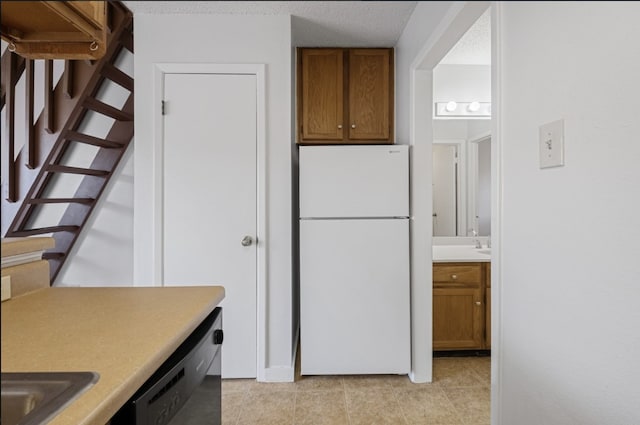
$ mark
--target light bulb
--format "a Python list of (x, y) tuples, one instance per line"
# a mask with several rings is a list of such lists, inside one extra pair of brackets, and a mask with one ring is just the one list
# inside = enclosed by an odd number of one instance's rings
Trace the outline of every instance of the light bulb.
[(456, 110), (457, 106), (457, 103), (454, 101), (449, 101), (446, 105), (446, 109), (448, 112), (452, 112)]
[(478, 111), (480, 107), (480, 103), (478, 101), (474, 101), (470, 103), (467, 108), (469, 112), (474, 112)]

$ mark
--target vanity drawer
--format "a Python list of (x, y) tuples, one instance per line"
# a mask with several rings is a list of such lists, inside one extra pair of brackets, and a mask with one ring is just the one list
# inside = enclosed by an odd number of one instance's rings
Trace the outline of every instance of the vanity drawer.
[(466, 264), (468, 263), (433, 263), (433, 284), (439, 284), (445, 283), (448, 284), (458, 284), (462, 283), (467, 284), (473, 284), (480, 285), (482, 281), (482, 265), (478, 263)]

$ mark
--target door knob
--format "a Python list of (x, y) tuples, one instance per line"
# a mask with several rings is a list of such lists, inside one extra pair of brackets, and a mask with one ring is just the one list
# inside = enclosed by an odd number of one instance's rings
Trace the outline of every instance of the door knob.
[(353, 123), (351, 126), (352, 129), (355, 129), (356, 127), (355, 123), (354, 125)]
[(241, 242), (242, 246), (248, 246), (252, 245), (253, 241), (252, 237), (247, 235), (248, 236), (243, 237), (242, 241)]

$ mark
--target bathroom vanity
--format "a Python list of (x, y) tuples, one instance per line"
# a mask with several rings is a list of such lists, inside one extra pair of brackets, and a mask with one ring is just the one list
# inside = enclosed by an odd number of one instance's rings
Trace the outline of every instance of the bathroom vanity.
[(491, 346), (491, 301), (490, 250), (477, 249), (471, 246), (463, 245), (459, 246), (434, 246), (433, 273), (433, 351), (464, 350), (489, 350)]

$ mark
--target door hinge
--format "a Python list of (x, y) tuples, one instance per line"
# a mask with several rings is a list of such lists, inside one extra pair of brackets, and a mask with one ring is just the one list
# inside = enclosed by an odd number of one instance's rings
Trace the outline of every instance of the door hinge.
[(163, 99), (161, 102), (161, 114), (164, 115), (165, 115), (165, 102)]

